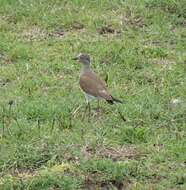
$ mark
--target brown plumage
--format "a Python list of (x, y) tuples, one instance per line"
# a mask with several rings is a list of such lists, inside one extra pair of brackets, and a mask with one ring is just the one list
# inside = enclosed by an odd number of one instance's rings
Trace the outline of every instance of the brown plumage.
[(80, 76), (80, 81), (79, 81), (81, 89), (85, 92), (86, 96), (87, 102), (89, 102), (89, 96), (91, 96), (97, 98), (98, 100), (101, 99), (105, 99), (108, 103), (112, 104), (115, 102), (123, 103), (119, 100), (118, 100), (111, 96), (111, 95), (108, 90), (104, 81), (100, 80), (98, 76), (90, 69), (90, 58), (88, 55), (84, 54), (80, 54), (73, 60), (79, 60), (82, 64), (83, 65)]
[(110, 96), (110, 94), (107, 89), (106, 86), (105, 82), (99, 79), (95, 73), (90, 70), (86, 71), (84, 71), (80, 76), (80, 81), (79, 81), (81, 89), (86, 93), (89, 95), (99, 98), (102, 98), (106, 100), (112, 100), (112, 96)]

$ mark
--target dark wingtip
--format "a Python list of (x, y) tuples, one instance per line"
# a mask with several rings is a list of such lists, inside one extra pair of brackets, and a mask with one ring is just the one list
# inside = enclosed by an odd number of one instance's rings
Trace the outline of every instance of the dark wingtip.
[(112, 96), (111, 95), (112, 99), (110, 100), (106, 100), (107, 102), (108, 103), (112, 105), (112, 104), (117, 103), (123, 103), (123, 101), (117, 99)]
[(112, 105), (114, 104), (114, 101), (112, 100), (106, 100), (107, 102), (108, 103)]
[(123, 103), (123, 101), (117, 99), (112, 96), (112, 101), (118, 103)]

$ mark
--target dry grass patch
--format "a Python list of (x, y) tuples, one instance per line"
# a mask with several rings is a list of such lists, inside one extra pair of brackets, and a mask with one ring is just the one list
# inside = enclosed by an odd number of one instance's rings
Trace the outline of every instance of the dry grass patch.
[(109, 158), (113, 160), (114, 161), (120, 161), (128, 159), (138, 159), (143, 156), (144, 156), (143, 154), (138, 151), (135, 147), (131, 146), (121, 146), (123, 147), (117, 146), (119, 147), (102, 147), (102, 148), (98, 150), (97, 155), (98, 155), (104, 158)]
[(13, 61), (13, 60), (3, 53), (0, 52), (0, 65), (7, 65), (15, 63)]
[(145, 26), (146, 26), (145, 22), (143, 18), (139, 16), (132, 16), (131, 13), (130, 14), (122, 16), (122, 18), (121, 22), (124, 27), (127, 26), (134, 28), (141, 28)]
[(21, 35), (25, 40), (30, 41), (38, 41), (47, 39), (48, 35), (47, 31), (46, 31), (42, 29), (37, 26), (33, 26), (29, 28), (27, 28), (24, 30), (23, 31), (21, 34)]
[(161, 65), (169, 65), (176, 64), (175, 61), (166, 59), (154, 58), (153, 60), (152, 58), (150, 62), (154, 64)]
[(81, 150), (81, 154), (82, 154), (84, 158), (89, 159), (96, 155), (96, 157), (106, 158), (111, 159), (114, 161), (122, 161), (128, 159), (138, 159), (145, 156), (145, 155), (136, 148), (132, 146), (126, 146), (108, 147), (99, 147), (96, 149), (94, 149), (88, 146), (84, 146)]
[(97, 189), (102, 190), (106, 190), (113, 189), (122, 190), (128, 187), (129, 185), (129, 181), (118, 182), (113, 180), (114, 181), (108, 181), (97, 183), (93, 182), (95, 181), (89, 177), (89, 179), (88, 177), (85, 181), (85, 184), (83, 188), (84, 189), (89, 190), (93, 190)]
[(16, 177), (17, 178), (25, 179), (33, 177), (37, 175), (37, 172), (31, 169), (23, 168), (17, 168), (11, 172), (12, 176)]

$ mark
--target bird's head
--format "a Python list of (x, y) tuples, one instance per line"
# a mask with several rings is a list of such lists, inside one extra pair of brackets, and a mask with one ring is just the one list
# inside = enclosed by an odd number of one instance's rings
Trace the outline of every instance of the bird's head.
[(80, 54), (73, 58), (73, 60), (76, 60), (83, 64), (85, 66), (90, 66), (90, 56), (86, 54), (80, 53)]

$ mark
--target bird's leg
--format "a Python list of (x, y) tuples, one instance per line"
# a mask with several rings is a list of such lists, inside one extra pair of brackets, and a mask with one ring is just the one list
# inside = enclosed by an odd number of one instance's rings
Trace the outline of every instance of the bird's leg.
[(86, 103), (85, 109), (83, 115), (82, 120), (84, 120), (88, 106)]
[(100, 107), (99, 98), (97, 101), (97, 111), (99, 112), (100, 111)]
[(89, 113), (88, 114), (88, 121), (90, 119), (91, 109), (89, 101), (88, 104), (87, 103)]
[(89, 110), (89, 115), (90, 113), (90, 104), (88, 100), (84, 111), (84, 113), (82, 119), (83, 121), (84, 119), (88, 108)]

